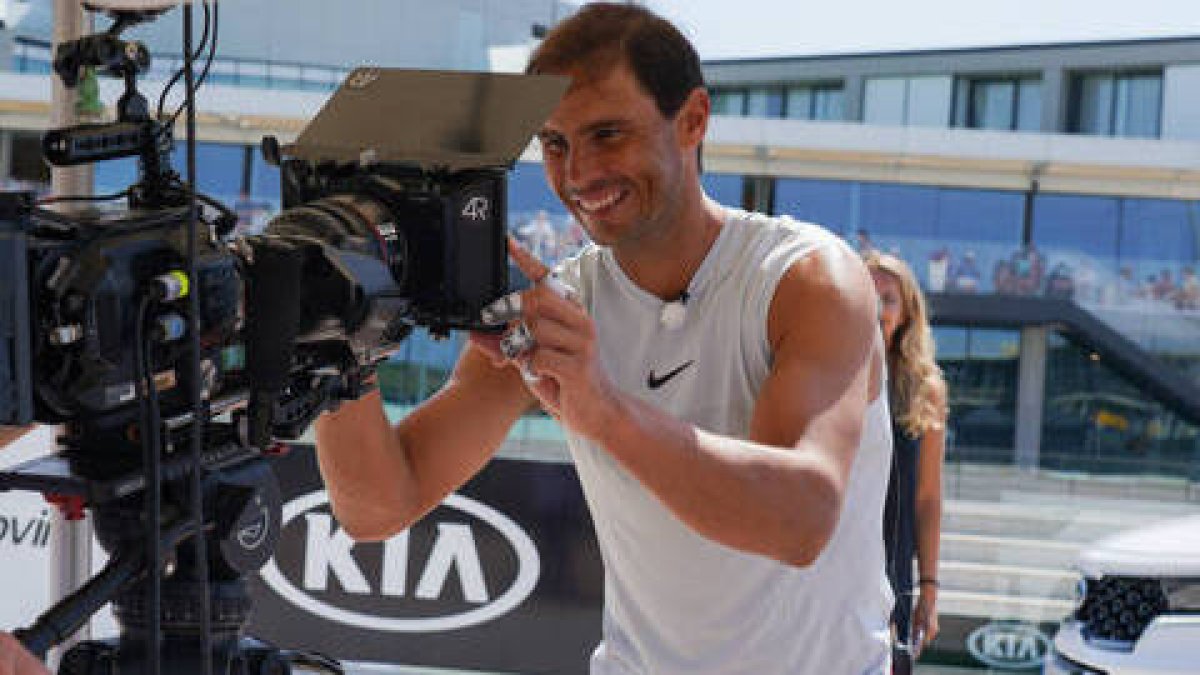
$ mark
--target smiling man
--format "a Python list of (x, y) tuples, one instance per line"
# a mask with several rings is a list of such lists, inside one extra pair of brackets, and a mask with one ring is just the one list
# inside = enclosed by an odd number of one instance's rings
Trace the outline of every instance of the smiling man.
[(596, 2), (557, 26), (533, 54), (528, 71), (569, 76), (573, 84), (539, 132), (548, 182), (595, 242), (556, 271), (571, 293), (561, 293), (541, 262), (514, 244), (513, 259), (536, 284), (522, 295), (520, 324), (535, 346), (507, 360), (497, 339), (475, 335), (446, 387), (394, 427), (388, 425), (375, 393), (318, 421), (318, 456), (336, 514), (352, 537), (386, 539), (421, 517), (484, 466), (523, 411), (538, 404), (562, 422), (595, 524), (606, 569), (603, 640), (590, 659), (592, 673), (882, 673), (888, 669), (887, 619), (893, 603), (884, 572), (881, 520), (891, 447), (874, 287), (861, 261), (841, 240), (817, 226), (740, 211), (710, 201), (701, 190), (699, 152), (709, 122), (710, 104), (695, 51), (675, 27), (640, 6)]

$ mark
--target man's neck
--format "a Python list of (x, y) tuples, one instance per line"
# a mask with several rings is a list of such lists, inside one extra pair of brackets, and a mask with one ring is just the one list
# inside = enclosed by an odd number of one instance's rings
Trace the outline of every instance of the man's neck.
[(701, 195), (692, 208), (680, 210), (671, 226), (652, 239), (643, 239), (623, 247), (614, 247), (613, 254), (628, 278), (644, 290), (666, 301), (675, 300), (687, 291), (689, 284), (717, 239), (724, 223), (724, 208)]

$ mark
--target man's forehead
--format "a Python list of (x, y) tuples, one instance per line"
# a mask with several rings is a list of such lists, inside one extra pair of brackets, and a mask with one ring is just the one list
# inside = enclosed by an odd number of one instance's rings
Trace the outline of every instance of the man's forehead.
[(584, 93), (621, 84), (630, 84), (640, 93), (648, 95), (644, 90), (633, 71), (622, 59), (618, 61), (607, 62), (574, 67), (560, 74), (569, 78), (570, 82), (564, 96), (568, 97), (574, 94)]
[(643, 89), (631, 72), (611, 69), (604, 75), (599, 77), (591, 76), (572, 79), (572, 83), (558, 104), (542, 126), (542, 131), (562, 131), (568, 128), (582, 128), (605, 122), (633, 119), (640, 110), (658, 112), (653, 97)]
[(569, 89), (580, 86), (585, 86), (593, 82), (605, 79), (617, 69), (629, 69), (628, 61), (616, 50), (604, 50), (591, 53), (586, 57), (577, 60), (571, 63), (563, 63), (539, 69), (538, 74), (558, 75), (568, 77), (571, 81)]

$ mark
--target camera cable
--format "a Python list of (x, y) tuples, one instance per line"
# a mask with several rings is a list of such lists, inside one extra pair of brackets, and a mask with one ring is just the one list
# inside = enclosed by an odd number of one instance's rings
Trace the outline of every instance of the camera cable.
[[(199, 76), (192, 81), (194, 74), (194, 59), (190, 45), (190, 28), (185, 50), (184, 65), (185, 95), (184, 100), (170, 117), (169, 121), (162, 125), (161, 132), (168, 133), (174, 126), (179, 116), (185, 108), (191, 110), (188, 115), (194, 115), (194, 98), (197, 89), (206, 79), (213, 63), (218, 42), (219, 4), (216, 0), (205, 0), (202, 4), (205, 10), (205, 32), (207, 32), (209, 24), (208, 12), (210, 3), (212, 5), (211, 28), (211, 40), (208, 44), (208, 54), (204, 65)], [(190, 11), (191, 3), (185, 4), (185, 23), (191, 26)], [(203, 44), (194, 51), (198, 55), (203, 48)], [(194, 135), (194, 125), (188, 132)]]
[(155, 299), (149, 290), (141, 298), (138, 309), (134, 344), (142, 418), (141, 437), (146, 483), (143, 499), (146, 579), (145, 645), (149, 675), (158, 675), (161, 671), (161, 604), (162, 554), (160, 548), (162, 479), (161, 452), (162, 446), (160, 413), (146, 328)]
[[(162, 121), (166, 105), (166, 100), (170, 92), (183, 76), (183, 66), (177, 68), (163, 88), (158, 99), (157, 107), (156, 118)], [(192, 56), (193, 61), (201, 56), (208, 42), (209, 38), (210, 10), (207, 2), (203, 3), (204, 17), (204, 25), (200, 41)]]
[[(186, 180), (188, 200), (186, 268), (186, 277), (194, 283), (197, 278), (197, 225), (199, 205), (196, 187), (196, 112), (195, 97), (198, 84), (195, 77), (192, 43), (193, 21), (192, 3), (185, 3), (183, 9), (183, 42), (185, 97), (180, 110), (186, 110)], [(190, 516), (198, 522), (203, 522), (202, 461), (204, 424), (200, 421), (207, 419), (201, 383), (200, 343), (199, 336), (200, 290), (197, 286), (188, 296), (187, 328), (190, 358), (189, 365), (194, 422), (191, 427)], [(200, 590), (200, 641), (202, 673), (213, 673), (211, 609), (211, 588), (208, 573), (209, 562), (206, 539), (201, 528), (192, 539), (194, 555), (198, 564), (193, 567), (194, 579)], [(201, 79), (206, 75), (214, 57), (217, 43), (218, 10), (216, 0), (212, 0), (212, 30), (209, 54)], [(171, 125), (179, 113), (177, 109)]]

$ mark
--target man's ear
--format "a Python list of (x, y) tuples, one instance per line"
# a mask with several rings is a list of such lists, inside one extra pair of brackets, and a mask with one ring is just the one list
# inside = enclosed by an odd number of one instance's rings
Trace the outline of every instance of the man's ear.
[(711, 111), (711, 99), (705, 87), (695, 87), (684, 101), (676, 116), (676, 132), (681, 142), (689, 146), (699, 146), (704, 140)]

